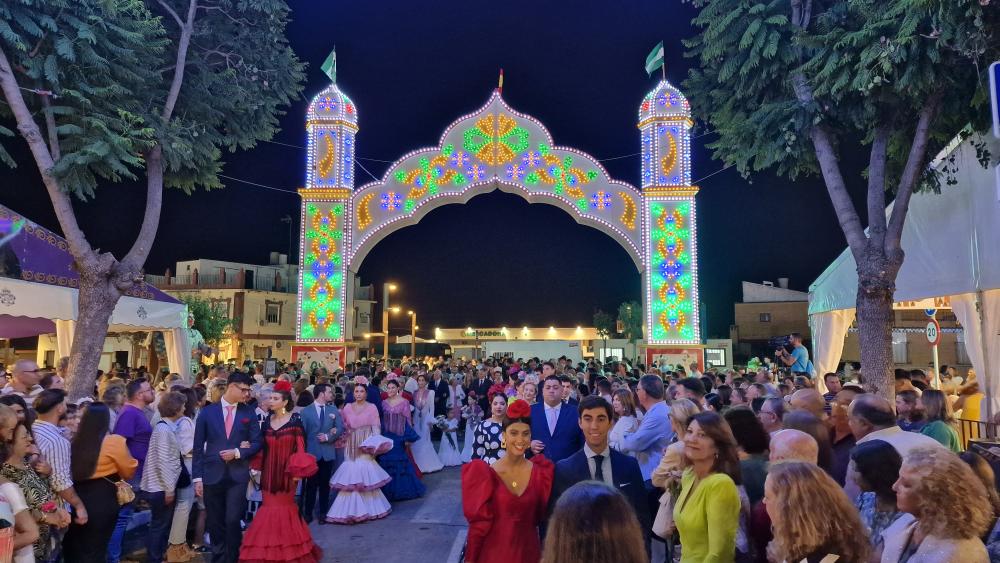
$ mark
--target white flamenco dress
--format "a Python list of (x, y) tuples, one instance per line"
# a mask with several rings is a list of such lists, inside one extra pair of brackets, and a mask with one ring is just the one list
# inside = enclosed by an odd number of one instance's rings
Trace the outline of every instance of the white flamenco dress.
[(482, 420), (482, 409), (477, 405), (466, 406), (462, 408), (462, 418), (466, 420), (466, 425), (464, 442), (461, 454), (461, 462), (466, 463), (471, 462), (474, 446), (474, 439), (475, 429)]
[(342, 412), (348, 431), (345, 437), (344, 452), (345, 458), (330, 480), (330, 486), (337, 490), (337, 495), (326, 516), (328, 522), (343, 524), (354, 524), (387, 516), (391, 511), (391, 505), (380, 489), (392, 479), (381, 467), (373, 456), (392, 448), (392, 441), (381, 435), (378, 411), (372, 403), (366, 403), (359, 410), (355, 404), (346, 405)]
[(413, 417), (413, 426), (421, 439), (411, 444), (411, 453), (421, 473), (425, 474), (440, 471), (445, 466), (434, 448), (431, 436), (431, 427), (434, 423), (434, 391), (427, 389), (417, 391), (413, 394), (415, 410)]
[(447, 427), (442, 433), (439, 449), (439, 456), (444, 466), (449, 467), (459, 466), (463, 463), (460, 452), (457, 432), (458, 426), (458, 419), (447, 419)]

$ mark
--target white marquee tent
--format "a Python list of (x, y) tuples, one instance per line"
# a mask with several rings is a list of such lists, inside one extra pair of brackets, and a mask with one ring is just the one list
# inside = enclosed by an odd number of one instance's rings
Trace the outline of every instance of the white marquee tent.
[[(78, 276), (73, 267), (73, 261), (64, 239), (0, 205), (0, 338), (13, 338), (56, 333), (58, 357), (69, 356), (78, 312)], [(133, 288), (119, 299), (110, 319), (109, 332), (163, 331), (168, 363), (172, 371), (186, 373), (191, 350), (187, 332), (187, 308), (185, 304), (149, 285), (144, 284)]]
[[(988, 399), (987, 412), (1000, 412), (1000, 286), (1000, 182), (1000, 173), (993, 168), (1000, 153), (1000, 142), (991, 138), (974, 136), (966, 140), (955, 139), (931, 164), (938, 170), (948, 166), (958, 184), (942, 186), (941, 193), (918, 193), (913, 195), (902, 237), (905, 260), (897, 279), (894, 299), (901, 308), (933, 308), (935, 303), (948, 301), (963, 329), (966, 349)], [(835, 372), (844, 347), (844, 340), (855, 316), (857, 281), (856, 263), (849, 250), (845, 250), (809, 287), (809, 311), (817, 373)], [(979, 163), (975, 143), (985, 143), (993, 158), (988, 168)]]

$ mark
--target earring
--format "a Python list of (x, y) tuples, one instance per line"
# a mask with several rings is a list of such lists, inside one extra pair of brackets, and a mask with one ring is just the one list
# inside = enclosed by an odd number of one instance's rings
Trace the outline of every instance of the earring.
[(506, 450), (506, 445), (504, 436), (501, 434), (500, 442), (501, 446), (501, 450), (502, 449)]

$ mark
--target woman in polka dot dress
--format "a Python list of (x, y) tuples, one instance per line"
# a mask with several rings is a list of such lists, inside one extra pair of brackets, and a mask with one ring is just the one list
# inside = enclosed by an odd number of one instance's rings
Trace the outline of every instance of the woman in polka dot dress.
[(475, 430), (472, 459), (480, 459), (491, 465), (504, 456), (506, 452), (501, 439), (503, 431), (502, 424), (507, 408), (507, 397), (502, 391), (490, 392), (491, 410), (491, 417), (483, 420)]

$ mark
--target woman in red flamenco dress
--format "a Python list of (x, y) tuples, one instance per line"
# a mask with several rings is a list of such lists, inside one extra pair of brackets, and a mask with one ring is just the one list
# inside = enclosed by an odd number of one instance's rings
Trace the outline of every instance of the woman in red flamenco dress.
[(503, 424), (503, 438), (506, 455), (491, 466), (481, 460), (474, 460), (462, 467), (462, 495), (463, 511), (469, 525), (465, 555), (465, 563), (538, 563), (541, 558), (539, 527), (546, 514), (554, 472), (554, 464), (539, 454), (529, 460), (524, 457), (531, 443), (530, 418), (530, 406), (523, 400), (516, 400), (508, 408)]
[(270, 398), (271, 410), (263, 425), (264, 447), (251, 463), (251, 468), (262, 471), (260, 483), (263, 501), (245, 534), (241, 546), (239, 559), (240, 563), (268, 563), (277, 562), (302, 563), (318, 563), (322, 558), (322, 550), (314, 544), (307, 525), (300, 515), (295, 496), (298, 481), (315, 472), (315, 460), (310, 465), (304, 444), (304, 428), (297, 414), (291, 412), (294, 402), (291, 395), (291, 387), (288, 382), (278, 381)]

